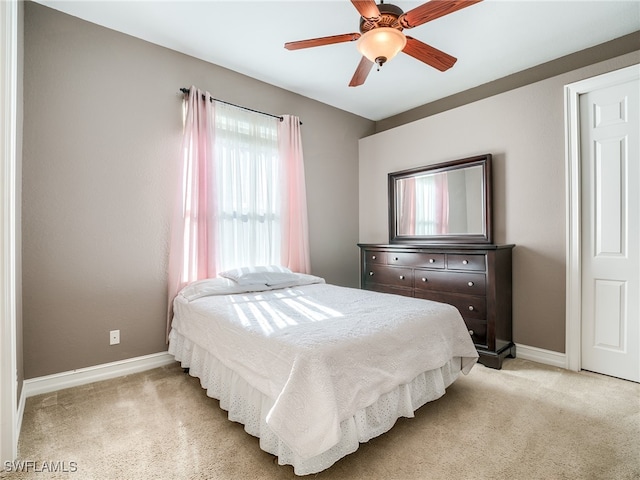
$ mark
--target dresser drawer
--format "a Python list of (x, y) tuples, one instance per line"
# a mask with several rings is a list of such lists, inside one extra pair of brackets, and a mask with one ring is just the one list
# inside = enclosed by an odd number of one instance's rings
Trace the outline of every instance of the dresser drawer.
[[(483, 297), (474, 297), (460, 296), (456, 299), (454, 295), (448, 295), (435, 292), (420, 291), (416, 290), (415, 297), (449, 304), (455, 306), (460, 311), (469, 332), (475, 345), (487, 347), (487, 324), (486, 317), (478, 314), (483, 310), (486, 315), (486, 303)], [(474, 306), (474, 312), (468, 309), (469, 305)]]
[(435, 271), (415, 269), (415, 279), (414, 283), (416, 290), (428, 290), (475, 295), (485, 295), (486, 285), (486, 275), (479, 273), (453, 272)]
[(418, 267), (424, 267), (441, 269), (445, 269), (445, 254), (431, 253), (399, 252), (388, 252), (387, 263), (391, 265), (396, 265)]
[(365, 278), (366, 278), (365, 283), (373, 283), (412, 288), (413, 286), (413, 270), (410, 268), (386, 266), (373, 264), (368, 266)]
[(465, 319), (465, 323), (475, 345), (481, 346), (486, 348), (488, 344), (487, 339), (487, 325), (486, 321), (479, 320), (475, 319)]
[(387, 264), (386, 259), (387, 253), (379, 251), (365, 251), (365, 260), (366, 264)]
[(365, 289), (382, 293), (387, 293), (401, 295), (411, 297), (413, 296), (413, 290), (409, 288), (406, 288), (374, 283), (366, 282), (364, 286)]
[(485, 256), (476, 254), (447, 254), (446, 257), (447, 269), (457, 270), (485, 271), (486, 267)]
[(415, 290), (415, 297), (422, 298), (449, 304), (455, 306), (459, 311), (464, 319), (473, 319), (486, 320), (487, 316), (486, 305), (486, 297), (482, 296), (462, 295), (457, 295), (433, 291), (419, 290)]

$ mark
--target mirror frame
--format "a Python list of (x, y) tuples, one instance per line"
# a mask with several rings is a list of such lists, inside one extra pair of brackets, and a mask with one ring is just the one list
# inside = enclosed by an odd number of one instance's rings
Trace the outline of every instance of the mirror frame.
[[(492, 188), (491, 153), (477, 156), (390, 173), (388, 175), (389, 226), (389, 241), (393, 244), (491, 244), (493, 240), (492, 209)], [(482, 169), (483, 216), (482, 221), (484, 231), (478, 234), (428, 235), (400, 235), (398, 231), (396, 201), (396, 181), (428, 173), (439, 173), (467, 168), (480, 165)]]

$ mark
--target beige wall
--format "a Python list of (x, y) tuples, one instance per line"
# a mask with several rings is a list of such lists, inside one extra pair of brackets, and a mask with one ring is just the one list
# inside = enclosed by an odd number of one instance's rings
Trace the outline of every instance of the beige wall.
[[(302, 118), (308, 198), (312, 271), (330, 282), (350, 286), (358, 285), (357, 227), (358, 139), (375, 131), (373, 122), (181, 54), (95, 25), (27, 1), (25, 8), (23, 217), (24, 372), (25, 379), (167, 350), (164, 339), (169, 217), (176, 187), (177, 160), (181, 137), (181, 97), (177, 89), (194, 84), (227, 101), (272, 113), (291, 113)], [(121, 345), (108, 346), (108, 331), (121, 330)]]
[(513, 263), (514, 305), (513, 331), (515, 343), (560, 352), (565, 352), (565, 171), (563, 85), (639, 62), (640, 52), (636, 52), (557, 76), (465, 105), (370, 136), (360, 141), (359, 213), (359, 241), (369, 243), (388, 242), (387, 211), (387, 173), (394, 171), (487, 153), (493, 154), (494, 178), (494, 243), (515, 243)]

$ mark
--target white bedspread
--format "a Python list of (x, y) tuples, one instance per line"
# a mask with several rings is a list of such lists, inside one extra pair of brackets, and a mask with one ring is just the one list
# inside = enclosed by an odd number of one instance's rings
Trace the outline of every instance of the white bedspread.
[(315, 284), (280, 290), (232, 295), (203, 297), (189, 302), (179, 294), (174, 303), (175, 315), (172, 328), (213, 354), (225, 365), (275, 402), (267, 418), (267, 424), (294, 452), (304, 458), (320, 455), (340, 440), (340, 422), (376, 401), (380, 395), (412, 380), (422, 372), (438, 368), (454, 357), (461, 357), (463, 373), (468, 373), (478, 356), (461, 316), (455, 307), (430, 301), (324, 284)]

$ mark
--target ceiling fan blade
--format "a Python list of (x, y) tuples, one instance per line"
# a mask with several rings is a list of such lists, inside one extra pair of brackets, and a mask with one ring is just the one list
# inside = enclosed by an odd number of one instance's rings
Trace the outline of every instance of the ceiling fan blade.
[(407, 42), (403, 50), (403, 52), (437, 69), (441, 71), (445, 71), (452, 67), (458, 59), (409, 36), (406, 36)]
[(464, 8), (480, 2), (481, 0), (431, 0), (407, 12), (400, 17), (399, 21), (403, 28), (412, 28)]
[(285, 43), (284, 47), (289, 50), (294, 50), (307, 48), (321, 46), (338, 43), (348, 42), (357, 40), (362, 35), (359, 33), (351, 33), (347, 34), (344, 34), (297, 41)]
[(374, 63), (372, 62), (363, 55), (357, 68), (349, 84), (350, 87), (353, 87), (361, 85), (364, 83)]
[(374, 0), (351, 0), (352, 3), (358, 11), (362, 17), (369, 20), (374, 19), (380, 17), (380, 12), (378, 7)]

